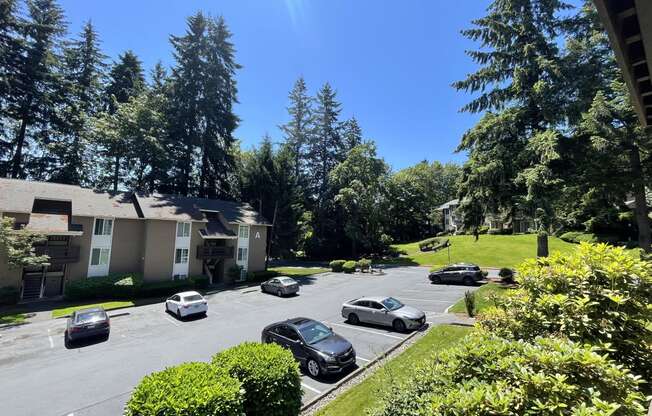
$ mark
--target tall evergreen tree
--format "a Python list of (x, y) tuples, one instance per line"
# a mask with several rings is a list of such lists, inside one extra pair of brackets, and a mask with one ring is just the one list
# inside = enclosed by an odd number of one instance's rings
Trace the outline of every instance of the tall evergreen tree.
[(6, 114), (16, 128), (10, 147), (11, 156), (8, 164), (5, 168), (3, 174), (15, 178), (26, 176), (26, 154), (31, 148), (38, 149), (49, 142), (49, 128), (54, 118), (56, 103), (61, 100), (59, 86), (61, 81), (58, 71), (60, 64), (60, 40), (66, 29), (62, 10), (54, 0), (28, 0), (27, 5), (28, 18), (20, 22), (20, 31), (23, 49), (14, 64), (15, 72), (9, 80), (9, 93), (6, 98)]
[(60, 87), (63, 91), (65, 99), (60, 111), (59, 122), (59, 136), (50, 146), (50, 151), (54, 154), (55, 158), (51, 179), (57, 182), (75, 184), (86, 184), (88, 179), (88, 168), (85, 158), (86, 149), (89, 141), (90, 121), (101, 109), (101, 92), (105, 66), (104, 61), (105, 57), (100, 49), (98, 36), (90, 20), (84, 26), (79, 38), (69, 43), (64, 52), (64, 59), (63, 78)]
[(138, 95), (144, 91), (146, 87), (142, 63), (136, 54), (131, 49), (118, 56), (118, 61), (113, 63), (108, 76), (108, 81), (105, 92), (106, 102), (106, 108), (111, 112), (115, 111), (116, 103), (124, 103), (128, 102), (130, 98)]
[(355, 147), (361, 144), (363, 139), (362, 134), (362, 130), (356, 118), (352, 116), (351, 118), (343, 122), (341, 128), (341, 133), (344, 149), (347, 154), (351, 150)]
[(0, 2), (0, 175), (4, 176), (7, 169), (7, 157), (10, 153), (12, 148), (12, 137), (10, 137), (10, 131), (11, 121), (7, 113), (8, 99), (11, 95), (12, 84), (15, 84), (14, 76), (18, 73), (17, 69), (20, 62), (20, 55), (22, 48), (22, 39), (19, 34), (19, 25), (16, 0), (8, 0)]
[(293, 155), (294, 172), (295, 177), (300, 178), (305, 169), (304, 159), (307, 145), (311, 141), (311, 136), (314, 132), (313, 123), (314, 123), (312, 106), (313, 100), (308, 94), (306, 84), (302, 76), (295, 83), (289, 95), (290, 104), (287, 109), (290, 119), (288, 122), (280, 127), (284, 134), (285, 138), (285, 142)]

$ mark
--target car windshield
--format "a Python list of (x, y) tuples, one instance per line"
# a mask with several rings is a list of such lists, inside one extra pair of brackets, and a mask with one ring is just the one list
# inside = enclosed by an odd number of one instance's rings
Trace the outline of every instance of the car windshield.
[(394, 298), (390, 297), (383, 300), (382, 303), (387, 309), (391, 311), (396, 310), (404, 306), (401, 302)]
[(318, 322), (311, 322), (301, 327), (300, 326), (299, 330), (304, 340), (309, 344), (313, 344), (318, 342), (332, 335), (332, 331), (324, 325)]
[(201, 295), (196, 294), (194, 295), (184, 296), (183, 300), (186, 302), (190, 302), (199, 301), (203, 299)]
[(86, 323), (100, 321), (105, 319), (105, 315), (104, 312), (98, 311), (95, 311), (91, 312), (84, 312), (77, 315), (75, 323), (82, 323), (80, 324)]
[(293, 284), (297, 282), (294, 279), (290, 278), (283, 278), (279, 280), (285, 284)]

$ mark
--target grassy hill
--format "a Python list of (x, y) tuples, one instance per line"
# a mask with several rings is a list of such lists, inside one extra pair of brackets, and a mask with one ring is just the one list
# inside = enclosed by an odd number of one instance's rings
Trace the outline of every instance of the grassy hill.
[[(525, 235), (481, 235), (478, 241), (474, 241), (474, 237), (470, 235), (464, 235), (445, 237), (450, 239), (450, 259), (451, 263), (462, 262), (468, 262), (477, 264), (483, 267), (515, 267), (527, 258), (536, 257), (536, 234), (527, 234)], [(441, 266), (449, 263), (448, 249), (444, 249), (437, 252), (420, 252), (417, 242), (405, 244), (398, 244), (393, 246), (403, 255), (396, 262), (429, 266)], [(549, 237), (549, 246), (550, 252), (556, 251), (567, 252), (572, 251), (577, 245), (565, 242), (555, 237)]]

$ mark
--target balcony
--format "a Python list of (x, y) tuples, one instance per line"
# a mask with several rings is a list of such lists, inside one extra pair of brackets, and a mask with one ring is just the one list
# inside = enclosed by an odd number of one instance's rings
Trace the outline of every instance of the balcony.
[(80, 246), (36, 246), (35, 251), (36, 255), (48, 255), (50, 258), (50, 263), (55, 264), (62, 264), (75, 263), (79, 261), (80, 255)]
[(197, 245), (197, 259), (215, 259), (234, 258), (234, 248), (231, 246), (213, 246)]

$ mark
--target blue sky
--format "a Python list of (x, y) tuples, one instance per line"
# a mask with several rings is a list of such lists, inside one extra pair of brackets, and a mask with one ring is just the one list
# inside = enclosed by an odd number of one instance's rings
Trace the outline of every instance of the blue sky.
[(337, 90), (344, 117), (356, 115), (366, 137), (376, 141), (379, 153), (396, 170), (425, 159), (462, 162), (466, 156), (453, 153), (463, 132), (473, 125), (479, 116), (459, 113), (459, 109), (470, 97), (451, 88), (449, 84), (475, 69), (464, 50), (475, 46), (461, 36), (460, 30), (469, 27), (472, 19), (482, 16), (489, 1), (461, 0), (452, 2), (437, 0), (382, 1), (376, 0), (182, 0), (130, 0), (92, 1), (66, 0), (60, 2), (65, 11), (71, 33), (78, 33), (84, 21), (91, 19), (99, 32), (104, 52), (112, 58), (127, 49), (134, 50), (149, 70), (160, 58), (167, 66), (173, 64), (169, 34), (184, 34), (186, 17), (200, 10), (214, 16), (223, 15), (232, 32), (237, 52), (237, 61), (244, 66), (237, 76), (240, 102), (235, 111), (243, 120), (236, 133), (246, 149), (257, 144), (263, 134), (268, 133), (278, 142), (282, 137), (277, 126), (287, 120), (287, 95), (297, 77), (303, 75), (312, 93), (327, 80)]

